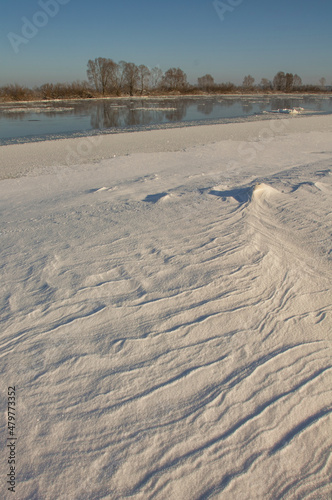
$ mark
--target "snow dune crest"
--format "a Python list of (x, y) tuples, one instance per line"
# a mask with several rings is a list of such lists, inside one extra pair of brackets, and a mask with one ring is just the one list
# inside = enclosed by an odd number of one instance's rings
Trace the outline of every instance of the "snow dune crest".
[(264, 201), (264, 200), (269, 198), (274, 195), (278, 194), (278, 190), (264, 183), (257, 183), (254, 187), (252, 194), (252, 199), (256, 201)]

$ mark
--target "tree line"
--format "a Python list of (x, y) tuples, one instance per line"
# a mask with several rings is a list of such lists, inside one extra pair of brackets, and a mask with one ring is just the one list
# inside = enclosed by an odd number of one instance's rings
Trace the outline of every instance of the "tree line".
[(94, 60), (89, 60), (88, 65), (87, 74), (89, 83), (99, 94), (104, 95), (108, 94), (115, 95), (129, 94), (130, 96), (147, 93), (153, 91), (176, 92), (185, 93), (191, 91), (198, 90), (208, 92), (217, 92), (221, 90), (225, 92), (229, 92), (239, 89), (290, 92), (305, 90), (320, 90), (325, 87), (326, 79), (321, 77), (320, 86), (304, 86), (301, 77), (296, 74), (286, 73), (279, 71), (271, 81), (266, 78), (262, 78), (259, 84), (255, 86), (255, 79), (250, 75), (245, 76), (243, 81), (242, 86), (238, 87), (231, 82), (219, 84), (216, 84), (210, 73), (198, 78), (196, 86), (190, 85), (187, 80), (187, 75), (179, 68), (170, 68), (164, 74), (159, 67), (155, 67), (150, 70), (147, 66), (121, 61), (118, 64), (111, 59), (103, 58), (97, 58)]
[(172, 94), (179, 95), (209, 93), (219, 94), (253, 92), (285, 93), (298, 92), (320, 92), (326, 90), (326, 78), (321, 78), (318, 85), (303, 85), (301, 77), (295, 74), (279, 71), (272, 80), (263, 77), (259, 84), (255, 84), (255, 78), (250, 75), (244, 77), (242, 85), (237, 86), (231, 82), (221, 83), (216, 83), (213, 77), (209, 74), (199, 77), (196, 85), (189, 84), (186, 73), (180, 68), (170, 68), (164, 72), (158, 67), (149, 68), (145, 65), (137, 65), (131, 62), (121, 61), (117, 63), (111, 59), (99, 57), (93, 60), (89, 60), (87, 64), (87, 81), (76, 81), (72, 83), (48, 83), (32, 89), (16, 84), (0, 87), (0, 99), (5, 100), (15, 101), (45, 99), (43, 100), (74, 98), (84, 99), (100, 97), (114, 96), (155, 95)]

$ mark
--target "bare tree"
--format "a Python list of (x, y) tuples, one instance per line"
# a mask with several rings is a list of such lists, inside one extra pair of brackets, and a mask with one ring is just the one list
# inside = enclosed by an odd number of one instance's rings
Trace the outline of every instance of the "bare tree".
[(209, 91), (214, 87), (215, 83), (214, 82), (214, 78), (209, 74), (207, 74), (203, 76), (198, 78), (198, 87), (203, 90), (208, 91)]
[(179, 68), (169, 68), (165, 73), (163, 80), (163, 85), (170, 90), (180, 90), (186, 87), (187, 85), (187, 75)]
[(293, 88), (294, 77), (292, 73), (287, 73), (285, 76), (285, 88), (286, 92), (291, 92)]
[(159, 87), (157, 86), (159, 86), (161, 82), (163, 77), (163, 73), (161, 69), (158, 67), (153, 67), (150, 73), (150, 87), (154, 89)]
[(297, 89), (302, 86), (302, 80), (300, 76), (296, 74), (295, 74), (293, 78), (293, 89)]
[(261, 88), (264, 90), (271, 90), (272, 88), (272, 86), (271, 81), (266, 78), (262, 78), (260, 84)]
[(125, 61), (121, 60), (116, 66), (113, 76), (113, 79), (112, 84), (114, 88), (116, 95), (120, 96), (122, 91), (124, 90), (125, 72), (126, 65), (127, 63)]
[(150, 75), (151, 73), (148, 67), (144, 65), (140, 65), (138, 68), (138, 78), (140, 87), (141, 95), (143, 94), (144, 90), (148, 89)]
[(319, 82), (322, 88), (325, 88), (326, 83), (326, 79), (327, 78), (323, 77), (319, 80)]
[(85, 98), (89, 98), (93, 97), (93, 93), (91, 88), (88, 82), (86, 81), (82, 81), (76, 80), (68, 86), (68, 91), (72, 97)]
[(113, 60), (99, 57), (93, 61), (89, 59), (88, 64), (87, 74), (89, 82), (94, 86), (97, 91), (103, 95), (110, 90), (112, 82), (117, 65)]
[(129, 95), (133, 96), (137, 88), (139, 75), (138, 68), (135, 63), (125, 63), (123, 67), (123, 79), (124, 87), (127, 92), (129, 92)]
[(248, 88), (252, 88), (255, 81), (255, 78), (254, 78), (250, 75), (246, 76), (245, 75), (243, 82), (243, 87)]
[(276, 90), (280, 91), (284, 91), (286, 87), (286, 76), (284, 72), (280, 71), (275, 76), (273, 80), (273, 88)]

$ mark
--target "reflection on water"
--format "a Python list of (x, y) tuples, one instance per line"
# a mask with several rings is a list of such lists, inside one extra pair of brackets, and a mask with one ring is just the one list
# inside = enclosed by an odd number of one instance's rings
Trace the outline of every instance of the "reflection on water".
[(98, 100), (18, 103), (0, 103), (0, 139), (4, 140), (14, 138), (62, 135), (98, 130), (104, 130), (117, 131), (123, 129), (151, 126), (169, 123), (205, 120), (219, 120), (246, 117), (280, 109), (299, 107), (304, 108), (306, 112), (319, 112), (332, 113), (332, 98), (327, 97), (303, 96), (298, 97), (262, 96), (238, 97), (208, 96), (197, 97), (113, 99)]
[(142, 125), (147, 125), (168, 122), (180, 121), (184, 119), (189, 103), (183, 102), (178, 102), (176, 107), (170, 107), (168, 102), (165, 104), (158, 102), (158, 107), (144, 101), (132, 101), (126, 105), (113, 105), (108, 102), (103, 101), (95, 104), (91, 110), (91, 128), (100, 130), (114, 128), (136, 127)]
[(214, 101), (210, 100), (212, 101), (202, 102), (197, 104), (197, 112), (202, 114), (207, 115), (211, 114), (213, 111), (214, 105), (215, 105)]

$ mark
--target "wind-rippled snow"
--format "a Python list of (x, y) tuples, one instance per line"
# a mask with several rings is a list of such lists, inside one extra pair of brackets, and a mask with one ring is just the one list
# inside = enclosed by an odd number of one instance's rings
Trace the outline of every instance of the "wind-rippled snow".
[[(313, 127), (312, 131), (279, 134), (270, 141), (252, 137), (246, 146), (260, 145), (253, 161), (238, 156), (242, 142), (236, 135), (223, 141), (223, 124), (218, 142), (188, 147), (185, 151), (138, 153), (74, 167), (63, 166), (0, 183), (1, 293), (1, 320), (2, 426), (5, 430), (5, 386), (16, 385), (18, 402), (17, 422), (18, 432), (17, 498), (125, 499), (299, 499), (330, 498), (331, 458), (331, 243), (332, 155), (330, 143), (331, 123), (325, 118), (324, 127)], [(12, 146), (24, 159), (25, 146)], [(159, 131), (175, 137), (186, 131)], [(3, 459), (1, 466), (2, 478), (8, 471)], [(254, 124), (246, 124), (249, 136)]]

